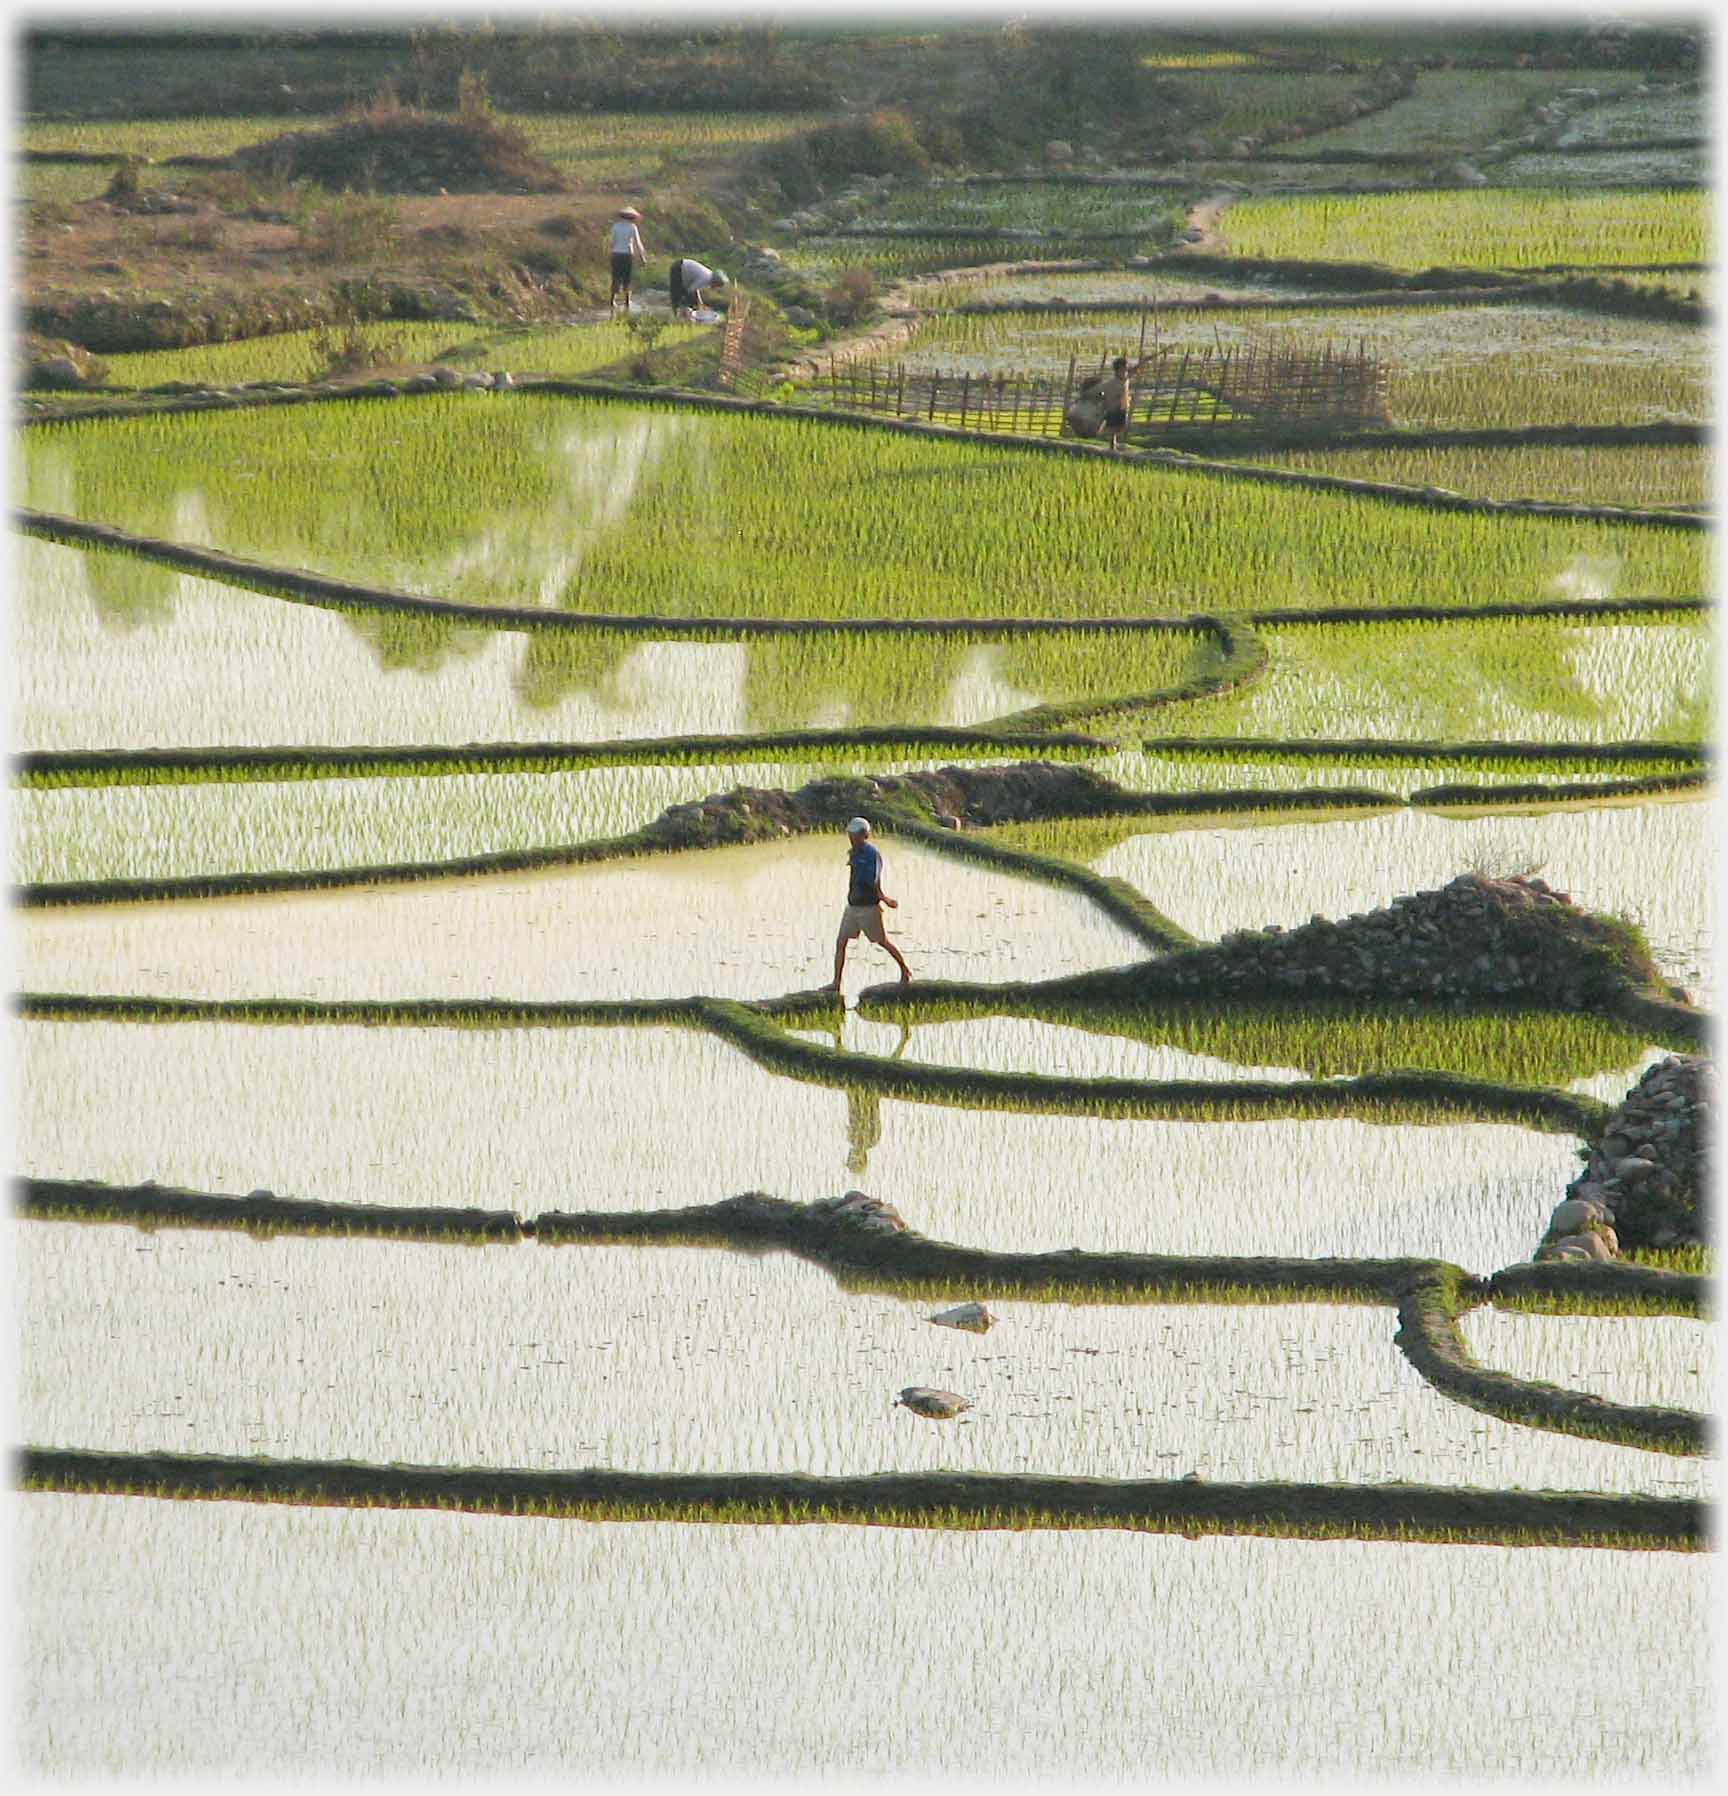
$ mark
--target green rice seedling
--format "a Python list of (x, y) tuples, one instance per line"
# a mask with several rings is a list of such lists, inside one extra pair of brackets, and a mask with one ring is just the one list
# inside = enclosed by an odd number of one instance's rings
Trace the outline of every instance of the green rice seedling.
[(1545, 445), (1511, 448), (1453, 448), (1412, 446), (1407, 448), (1255, 454), (1252, 459), (1261, 464), (1362, 479), (1445, 489), (1493, 499), (1535, 499), (1555, 503), (1700, 509), (1709, 503), (1712, 487), (1708, 451), (1702, 446), (1565, 447)]
[[(1708, 545), (1700, 535), (1541, 518), (1458, 515), (1093, 458), (1049, 458), (995, 444), (935, 441), (804, 420), (720, 416), (526, 394), (480, 394), (66, 426), (25, 440), (18, 491), (24, 503), (210, 544), (256, 560), (447, 599), (592, 613), (783, 617), (1101, 616), (1286, 606), (1531, 601), (1573, 592), (1585, 576), (1594, 590), (1682, 596), (1703, 591)], [(954, 528), (951, 505), (962, 495), (966, 528)]]
[(1707, 201), (1699, 191), (1666, 190), (1643, 193), (1578, 193), (1522, 189), (1515, 207), (1489, 190), (1286, 198), (1275, 197), (1241, 200), (1225, 214), (1222, 230), (1238, 255), (1388, 263), (1397, 268), (1457, 267), (1527, 269), (1553, 266), (1591, 268), (1701, 262), (1707, 259)]
[(1221, 274), (1189, 275), (1168, 266), (1155, 269), (995, 276), (987, 280), (956, 279), (919, 284), (913, 295), (920, 312), (941, 312), (978, 305), (1044, 304), (1057, 299), (1071, 304), (1118, 305), (1126, 312), (1137, 313), (1143, 304), (1172, 308), (1202, 304), (1210, 294), (1233, 298), (1298, 298), (1311, 295), (1302, 286), (1251, 279), (1238, 281)]
[(1175, 93), (1186, 126), (1191, 120), (1194, 135), (1222, 148), (1237, 138), (1259, 134), (1271, 127), (1301, 125), (1325, 113), (1362, 88), (1362, 76), (1347, 72), (1333, 73), (1322, 70), (1265, 70), (1250, 68), (1201, 69), (1190, 72), (1173, 72), (1164, 78)]
[(952, 228), (1063, 240), (1101, 235), (1121, 237), (1159, 246), (1172, 240), (1181, 216), (1170, 194), (1148, 189), (1039, 183), (990, 185), (948, 183), (897, 188), (890, 199), (858, 210), (848, 222), (857, 226), (896, 229), (939, 237)]
[[(1346, 150), (1359, 153), (1431, 154), (1437, 158), (1477, 150), (1516, 131), (1528, 110), (1579, 83), (1575, 70), (1504, 69), (1422, 70), (1411, 94), (1366, 117), (1300, 141), (1273, 155)], [(1635, 72), (1607, 71), (1591, 74), (1592, 86), (1629, 87), (1639, 79)]]
[[(1272, 738), (1377, 736), (1393, 740), (1532, 740), (1579, 743), (1635, 739), (1697, 743), (1709, 734), (1710, 637), (1701, 622), (1582, 624), (1542, 618), (1472, 623), (1276, 626), (1263, 629), (1272, 664), (1261, 681), (1230, 695), (1162, 708), (1151, 726), (1160, 734), (1248, 735)], [(1580, 588), (1612, 577), (1608, 568), (1579, 564), (1572, 573)]]
[[(1055, 1035), (1082, 1031), (1155, 1047), (1166, 1046), (1241, 1068), (1291, 1068), (1314, 1078), (1355, 1077), (1405, 1068), (1418, 1068), (1489, 1081), (1559, 1087), (1596, 1073), (1634, 1068), (1644, 1051), (1645, 1035), (1625, 1025), (1581, 1013), (1553, 1012), (1527, 1013), (1503, 1009), (1407, 1012), (1322, 1000), (1218, 1006), (1155, 1005), (1128, 1013), (1092, 1008), (1017, 1010), (1010, 1005), (992, 1015), (1033, 1015)], [(958, 1024), (915, 1023), (914, 1038), (933, 1029), (951, 1032)]]
[(1538, 151), (1512, 156), (1495, 166), (1496, 183), (1514, 189), (1525, 187), (1560, 189), (1624, 188), (1631, 187), (1708, 188), (1712, 166), (1707, 146), (1692, 148), (1679, 147), (1602, 151), (1568, 150)]
[(1635, 143), (1681, 138), (1702, 139), (1708, 136), (1710, 127), (1702, 88), (1678, 87), (1661, 91), (1610, 97), (1569, 115), (1566, 136), (1588, 144)]
[[(214, 386), (256, 382), (301, 383), (323, 378), (329, 372), (325, 332), (306, 330), (175, 350), (122, 353), (108, 357), (111, 385), (147, 388), (172, 382)], [(450, 324), (382, 322), (361, 327), (361, 333), (381, 364), (430, 362), (461, 354), (466, 345), (480, 338), (479, 330)]]
[(1525, 1380), (1544, 1382), (1624, 1404), (1691, 1409), (1707, 1409), (1715, 1383), (1714, 1336), (1709, 1324), (1701, 1318), (1639, 1316), (1625, 1312), (1609, 1316), (1547, 1316), (1483, 1305), (1459, 1320), (1468, 1349), (1480, 1364)]

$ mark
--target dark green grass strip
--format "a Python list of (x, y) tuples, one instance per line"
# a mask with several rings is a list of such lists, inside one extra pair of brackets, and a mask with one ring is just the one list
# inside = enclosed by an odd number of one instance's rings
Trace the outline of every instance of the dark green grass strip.
[(1559, 1492), (1490, 1491), (1409, 1485), (1231, 1484), (1067, 1478), (1024, 1474), (894, 1473), (824, 1478), (794, 1473), (639, 1473), (597, 1468), (557, 1471), (106, 1453), (25, 1446), (15, 1461), (15, 1482), (21, 1490), (359, 1507), (394, 1507), (597, 1520), (857, 1524), (950, 1528), (1113, 1527), (1188, 1534), (1252, 1534), (1319, 1539), (1378, 1539), (1695, 1551), (1708, 1546), (1708, 1514), (1700, 1501)]
[(689, 735), (580, 742), (469, 744), (454, 746), (214, 748), (25, 752), (13, 758), (15, 782), (22, 787), (157, 785), (223, 781), (264, 781), (578, 771), (633, 765), (724, 764), (803, 758), (913, 757), (922, 751), (1059, 758), (1083, 757), (1114, 750), (1114, 743), (1074, 732), (1054, 731), (1031, 738), (986, 725), (975, 729), (893, 725), (882, 728), (766, 732), (750, 735)]
[(1701, 597), (1631, 597), (1602, 600), (1509, 601), (1465, 606), (1382, 603), (1373, 605), (1259, 609), (1244, 613), (1251, 623), (1261, 626), (1325, 625), (1391, 622), (1487, 622), (1506, 619), (1598, 620), (1622, 617), (1679, 617), (1714, 610), (1714, 600)]
[(839, 1051), (789, 1035), (759, 1010), (722, 999), (704, 999), (701, 1007), (709, 1028), (770, 1070), (817, 1084), (868, 1087), (883, 1096), (958, 1107), (1014, 1109), (1033, 1113), (1175, 1119), (1251, 1120), (1298, 1117), (1349, 1116), (1376, 1123), (1497, 1121), (1594, 1139), (1606, 1121), (1609, 1106), (1577, 1094), (1496, 1084), (1441, 1073), (1395, 1072), (1321, 1081), (1158, 1081), (1076, 1077), (952, 1067)]
[(14, 1181), (15, 1215), (32, 1220), (130, 1223), (135, 1226), (239, 1229), (256, 1234), (328, 1235), (472, 1243), (513, 1242), (524, 1237), (523, 1220), (512, 1212), (430, 1206), (390, 1206), (337, 1203), (279, 1197), (267, 1192), (240, 1197), (156, 1186), (120, 1187), (94, 1181), (24, 1178)]
[(1583, 1263), (1548, 1262), (1519, 1265), (1496, 1272), (1488, 1282), (1488, 1298), (1495, 1306), (1547, 1313), (1617, 1315), (1630, 1313), (1706, 1317), (1714, 1310), (1713, 1280), (1705, 1276), (1616, 1261)]
[(1589, 771), (1602, 764), (1639, 763), (1683, 767), (1704, 766), (1712, 756), (1707, 744), (1627, 741), (1596, 744), (1517, 741), (1439, 742), (1366, 738), (1268, 738), (1177, 735), (1142, 739), (1139, 745), (1146, 753), (1174, 758), (1260, 762), (1334, 760), (1365, 764), (1500, 765), (1516, 766), (1522, 763), (1553, 764), (1563, 770)]
[(1614, 781), (1592, 782), (1536, 782), (1489, 785), (1457, 783), (1422, 788), (1408, 795), (1410, 807), (1433, 809), (1461, 808), (1482, 812), (1516, 809), (1524, 811), (1595, 805), (1634, 798), (1703, 796), (1710, 788), (1709, 775), (1697, 772)]
[(1708, 1451), (1708, 1419), (1693, 1412), (1613, 1403), (1593, 1395), (1526, 1380), (1480, 1366), (1468, 1352), (1458, 1327), (1458, 1315), (1481, 1299), (1478, 1290), (1466, 1290), (1448, 1269), (1415, 1278), (1400, 1300), (1397, 1343), (1415, 1369), (1438, 1390), (1454, 1400), (1508, 1421), (1676, 1455), (1697, 1455)]

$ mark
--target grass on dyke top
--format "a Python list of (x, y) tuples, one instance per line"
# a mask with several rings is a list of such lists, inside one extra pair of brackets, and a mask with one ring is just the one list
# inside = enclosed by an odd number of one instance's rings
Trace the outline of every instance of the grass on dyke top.
[(1703, 507), (1709, 503), (1713, 484), (1708, 450), (1701, 446), (1574, 447), (1538, 445), (1495, 448), (1411, 448), (1255, 453), (1243, 458), (1256, 464), (1417, 486), (1436, 486), (1478, 497), (1641, 507)]
[(1220, 225), (1233, 253), (1244, 256), (1375, 262), (1412, 270), (1434, 266), (1511, 269), (1558, 265), (1589, 267), (1706, 261), (1709, 195), (1697, 190), (1660, 190), (1644, 193), (1520, 191), (1515, 204), (1491, 190), (1247, 199), (1229, 207)]
[(994, 230), (1036, 230), (1055, 238), (1070, 234), (1130, 234), (1149, 239), (1172, 240), (1184, 214), (1176, 195), (1161, 190), (1053, 184), (972, 186), (950, 185), (901, 187), (879, 205), (859, 208), (854, 221), (861, 226), (893, 226), (937, 231), (954, 227)]
[(465, 393), (252, 412), (74, 424), (25, 439), (17, 491), (22, 503), (355, 581), (473, 602), (599, 611), (797, 617), (1187, 613), (1264, 606), (1490, 603), (1596, 593), (1687, 595), (1704, 591), (1708, 544), (1699, 533), (1625, 529), (1577, 521), (1450, 514), (1163, 469), (1040, 457), (988, 444), (929, 441), (808, 422), (729, 417), (521, 394)]

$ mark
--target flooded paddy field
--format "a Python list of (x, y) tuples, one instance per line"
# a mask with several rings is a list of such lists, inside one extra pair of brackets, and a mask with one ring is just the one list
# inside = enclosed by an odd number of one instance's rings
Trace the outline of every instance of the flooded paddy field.
[[(925, 1470), (1010, 1473), (1060, 1465), (1077, 1477), (1370, 1482), (1397, 1476), (1428, 1483), (1693, 1495), (1708, 1491), (1708, 1463), (1515, 1425), (1462, 1406), (1428, 1386), (1396, 1350), (1391, 1307), (1334, 1304), (1080, 1305), (991, 1301), (997, 1324), (985, 1337), (930, 1325), (933, 1304), (842, 1291), (824, 1270), (792, 1258), (689, 1248), (463, 1246), (328, 1240), (255, 1241), (215, 1232), (30, 1224), (18, 1244), (18, 1290), (28, 1314), (18, 1415), (27, 1439), (117, 1451), (492, 1467), (591, 1465), (642, 1471), (800, 1471), (822, 1476)], [(1628, 1327), (1640, 1343), (1633, 1401), (1661, 1401), (1698, 1365), (1697, 1325), (1671, 1368), (1647, 1317)], [(953, 1429), (936, 1429), (891, 1402), (908, 1382), (963, 1390), (976, 1404)]]
[[(529, 1217), (548, 1211), (665, 1209), (712, 1203), (751, 1189), (808, 1203), (858, 1186), (895, 1204), (911, 1228), (940, 1239), (1018, 1253), (1062, 1250), (1365, 1257), (1440, 1256), (1484, 1272), (1528, 1257), (1578, 1159), (1573, 1139), (1500, 1123), (1403, 1124), (1342, 1118), (1241, 1121), (1119, 1118), (918, 1102), (780, 1077), (708, 1034), (671, 1028), (465, 1029), (28, 1022), (20, 1026), (19, 1171), (28, 1176), (161, 1184), (239, 1195), (258, 1189), (326, 1202), (504, 1208)], [(844, 1051), (896, 1053), (878, 1026), (842, 1036)], [(66, 1115), (61, 1093), (85, 1094), (76, 1118)], [(170, 1054), (178, 1074), (165, 1083), (156, 1070)]]
[[(1140, 1536), (1110, 1531), (1057, 1534), (569, 1523), (524, 1519), (34, 1494), (17, 1501), (22, 1587), (18, 1700), (25, 1767), (86, 1776), (158, 1770), (212, 1775), (453, 1774), (809, 1774), (845, 1764), (871, 1772), (1123, 1777), (1314, 1772), (1585, 1775), (1604, 1760), (1651, 1775), (1702, 1776), (1709, 1567), (1696, 1555)], [(1621, 1703), (1588, 1697), (1607, 1638), (1624, 1661)], [(909, 1726), (887, 1694), (909, 1689), (948, 1726)], [(1407, 1701), (1444, 1663), (1451, 1701)], [(1397, 1719), (1370, 1734), (1336, 1719), (1364, 1709)], [(1543, 1692), (1528, 1684), (1532, 1634), (1542, 1639)], [(1289, 1642), (1300, 1636), (1309, 1670), (1292, 1686)], [(666, 1727), (662, 1690), (678, 1690), (682, 1726)], [(1123, 1627), (1122, 1591), (1135, 1591), (1137, 1622)], [(1194, 1606), (1230, 1625), (1195, 1630)]]
[[(22, 973), (30, 989), (200, 997), (616, 999), (705, 995), (757, 998), (825, 983), (845, 893), (846, 853), (829, 838), (798, 837), (765, 845), (642, 857), (581, 867), (265, 897), (34, 911), (24, 919), (20, 939)], [(1143, 943), (1080, 896), (889, 841), (884, 883), (902, 908), (889, 914), (889, 932), (928, 977), (1037, 978), (1080, 966), (1119, 964), (1143, 954)], [(893, 971), (877, 948), (854, 946), (855, 980), (866, 964)]]

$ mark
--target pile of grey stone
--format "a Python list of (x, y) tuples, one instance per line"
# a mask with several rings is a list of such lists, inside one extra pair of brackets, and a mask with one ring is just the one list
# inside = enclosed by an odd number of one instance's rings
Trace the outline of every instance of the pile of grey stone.
[(1715, 1067), (1703, 1056), (1669, 1056), (1651, 1067), (1613, 1115), (1582, 1173), (1568, 1188), (1566, 1198), (1556, 1209), (1536, 1259), (1612, 1258), (1623, 1247), (1674, 1248), (1706, 1244), (1710, 1234), (1710, 1193), (1705, 1144), (1716, 1094)]
[(839, 1197), (818, 1200), (812, 1207), (865, 1232), (874, 1233), (894, 1233), (907, 1231), (908, 1226), (893, 1205), (857, 1190), (850, 1190)]

